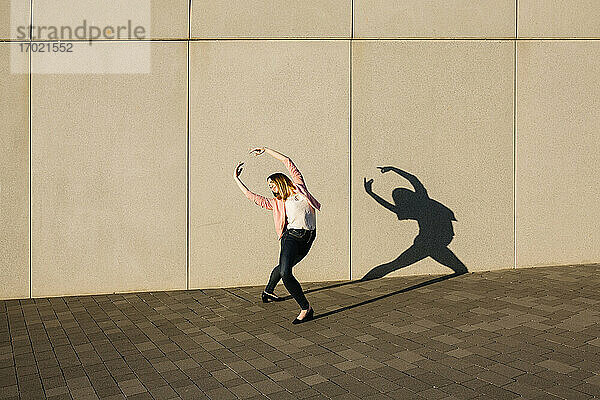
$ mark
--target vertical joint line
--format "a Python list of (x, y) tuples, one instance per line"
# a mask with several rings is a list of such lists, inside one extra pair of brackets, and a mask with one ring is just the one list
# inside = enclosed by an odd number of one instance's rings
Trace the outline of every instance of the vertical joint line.
[(191, 20), (192, 4), (192, 0), (189, 0), (188, 5), (188, 43), (191, 38)]
[(515, 0), (515, 39), (519, 38), (518, 37), (518, 0)]
[(189, 157), (190, 151), (190, 49), (191, 27), (191, 14), (192, 0), (189, 0), (188, 5), (188, 40), (186, 41), (187, 53), (187, 69), (186, 73), (187, 77), (186, 89), (187, 93), (186, 116), (186, 290), (189, 290), (190, 286), (189, 249), (190, 214), (189, 210), (190, 178), (190, 155)]
[[(29, 41), (31, 41), (33, 36), (33, 0), (30, 0), (30, 21), (28, 33), (29, 33)], [(31, 50), (30, 48), (29, 50)]]
[[(28, 102), (29, 114), (28, 118), (29, 130), (29, 203), (29, 232), (28, 236), (29, 242), (29, 298), (33, 298), (32, 289), (32, 53), (30, 48), (28, 54), (29, 59), (28, 66)], [(29, 39), (31, 44), (33, 20), (33, 0), (30, 0), (30, 24)]]
[(190, 177), (189, 155), (190, 151), (190, 42), (188, 41), (186, 45), (187, 47), (187, 82), (186, 86), (187, 96), (186, 119), (186, 290), (189, 290), (189, 241), (190, 233), (189, 235), (190, 225), (189, 211)]
[(351, 3), (351, 41), (354, 37), (354, 0), (352, 0)]
[(517, 131), (517, 65), (517, 50), (518, 28), (518, 0), (515, 0), (515, 31), (514, 50), (513, 81), (513, 231), (513, 243), (514, 249), (513, 259), (514, 269), (517, 268), (517, 194), (516, 192), (517, 188), (516, 178), (517, 180), (517, 137), (516, 139)]
[(352, 280), (352, 52), (354, 32), (354, 0), (351, 1), (351, 35), (349, 43), (349, 139), (348, 143), (349, 149), (349, 222), (349, 280)]

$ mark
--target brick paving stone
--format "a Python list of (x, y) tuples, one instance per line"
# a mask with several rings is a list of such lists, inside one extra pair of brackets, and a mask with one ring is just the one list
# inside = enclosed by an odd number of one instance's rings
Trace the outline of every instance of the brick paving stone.
[(485, 370), (480, 372), (476, 374), (476, 377), (481, 380), (492, 384), (498, 386), (503, 386), (509, 383), (513, 382), (513, 380), (502, 375), (489, 370)]
[(142, 392), (144, 393), (135, 394), (131, 396), (126, 396), (127, 398), (127, 400), (154, 400), (154, 398), (147, 392)]
[(559, 385), (555, 385), (551, 387), (544, 390), (547, 391), (546, 392), (561, 398), (567, 399), (572, 400), (570, 399), (577, 400), (584, 400), (593, 398), (593, 396), (576, 390)]
[(590, 384), (597, 385), (600, 387), (600, 375), (594, 375), (585, 379), (585, 382)]
[(131, 396), (135, 394), (146, 392), (147, 390), (139, 380), (135, 379), (119, 382), (118, 386), (123, 393), (127, 396)]
[(441, 390), (437, 388), (432, 388), (418, 393), (419, 396), (423, 398), (428, 399), (435, 400), (442, 399), (448, 396), (448, 394)]
[(349, 391), (330, 381), (326, 381), (328, 382), (323, 382), (312, 386), (312, 388), (316, 390), (325, 396), (330, 397), (341, 395), (346, 395)]
[(511, 379), (523, 374), (524, 374), (524, 371), (518, 370), (520, 369), (513, 368), (507, 365), (499, 363), (488, 366), (489, 370), (497, 373)]
[(163, 379), (170, 383), (188, 379), (187, 375), (182, 371), (178, 369), (174, 370), (172, 370), (166, 371), (160, 374)]
[(296, 400), (296, 397), (292, 394), (286, 391), (279, 391), (265, 396), (269, 399), (274, 400)]
[(272, 379), (272, 380), (276, 382), (291, 378), (294, 376), (289, 373), (290, 372), (284, 371), (278, 371), (267, 375)]
[(245, 383), (234, 387), (230, 387), (229, 390), (239, 398), (242, 399), (246, 399), (261, 394), (256, 389), (249, 384)]
[(0, 398), (7, 398), (15, 396), (18, 396), (19, 392), (19, 389), (17, 385), (12, 385), (8, 386), (5, 386), (0, 388)]
[(404, 399), (417, 399), (418, 397), (417, 393), (406, 388), (401, 388), (385, 394), (387, 395), (393, 399), (403, 400)]
[(431, 387), (442, 387), (453, 383), (452, 380), (443, 377), (438, 374), (431, 372), (424, 372), (414, 376), (419, 380), (426, 383)]
[(214, 388), (216, 389), (211, 389), (207, 391), (206, 390), (206, 395), (212, 400), (218, 400), (222, 399), (225, 400), (229, 400), (235, 398), (235, 395), (230, 391), (225, 388)]
[(223, 387), (224, 386), (228, 388), (240, 385), (246, 383), (241, 377), (238, 377), (227, 381), (223, 383)]
[(252, 383), (252, 386), (256, 388), (259, 392), (265, 395), (274, 394), (272, 393), (283, 391), (284, 389), (279, 385), (273, 381), (268, 379), (264, 379), (266, 380), (263, 380)]
[(300, 378), (306, 384), (311, 386), (320, 383), (328, 381), (328, 379), (318, 374), (313, 374), (315, 375), (311, 375)]
[(222, 369), (220, 370), (211, 372), (211, 375), (221, 383), (237, 378), (238, 376), (235, 372), (230, 369)]
[(543, 371), (536, 374), (538, 376), (549, 380), (559, 385), (570, 388), (581, 384), (581, 378), (574, 378), (565, 374), (555, 372), (551, 371)]
[(600, 398), (600, 386), (587, 383), (583, 383), (583, 384), (573, 387), (573, 389), (581, 392), (584, 393)]
[(267, 376), (265, 374), (258, 370), (254, 369), (250, 370), (239, 373), (240, 377), (249, 383), (253, 384), (252, 383), (264, 380)]
[(94, 388), (95, 391), (97, 395), (101, 398), (109, 397), (111, 396), (124, 394), (118, 386), (108, 386), (106, 387), (98, 388)]
[(564, 374), (571, 372), (576, 370), (577, 368), (571, 366), (555, 360), (546, 360), (535, 364), (537, 365), (552, 371), (558, 372)]
[(390, 392), (396, 390), (400, 388), (400, 386), (392, 381), (386, 379), (381, 377), (376, 377), (362, 381), (366, 383), (366, 384), (372, 387), (378, 391), (384, 393)]
[(86, 387), (82, 388), (72, 389), (70, 391), (71, 396), (75, 399), (98, 399), (98, 397), (92, 387)]
[(288, 391), (292, 393), (296, 393), (310, 388), (311, 387), (299, 379), (295, 377), (291, 377), (291, 378), (281, 380), (276, 383)]

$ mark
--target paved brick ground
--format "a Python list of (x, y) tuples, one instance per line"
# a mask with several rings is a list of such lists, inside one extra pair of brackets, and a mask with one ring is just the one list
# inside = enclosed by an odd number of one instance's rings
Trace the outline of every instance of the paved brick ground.
[[(448, 279), (428, 276), (383, 279), (366, 282), (326, 282), (304, 285), (317, 317), (314, 321), (296, 326), (289, 323), (298, 314), (294, 300), (265, 304), (259, 302), (260, 287), (47, 298), (0, 302), (0, 399), (172, 399), (324, 399), (514, 399), (586, 399), (600, 397), (600, 265), (526, 269), (469, 274)], [(279, 285), (276, 292), (284, 295), (285, 289)]]

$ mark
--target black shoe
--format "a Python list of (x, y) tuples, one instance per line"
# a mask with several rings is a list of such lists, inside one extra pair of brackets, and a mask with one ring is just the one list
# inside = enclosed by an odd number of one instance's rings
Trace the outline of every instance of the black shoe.
[(306, 322), (312, 320), (314, 317), (314, 311), (312, 307), (311, 307), (303, 319), (301, 319), (301, 320), (297, 318), (292, 321), (292, 324), (298, 324)]
[(270, 301), (281, 301), (282, 299), (274, 294), (272, 293), (268, 293), (265, 291), (263, 291), (261, 296), (263, 304), (264, 303), (268, 303), (270, 299)]

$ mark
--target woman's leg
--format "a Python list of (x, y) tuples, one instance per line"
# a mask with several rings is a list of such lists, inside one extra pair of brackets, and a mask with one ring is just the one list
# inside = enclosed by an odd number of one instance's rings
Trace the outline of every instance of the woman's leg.
[(303, 258), (308, 249), (306, 243), (286, 236), (282, 237), (282, 244), (279, 262), (280, 272), (281, 277), (286, 288), (299, 305), (302, 310), (307, 310), (309, 307), (309, 303), (305, 296), (299, 283), (292, 273), (292, 268), (296, 263), (297, 260)]
[[(276, 265), (273, 269), (270, 275), (270, 278), (266, 286), (265, 291), (268, 293), (273, 293), (276, 286), (282, 278), (280, 265)], [(313, 242), (315, 237), (315, 233), (313, 231), (312, 236), (307, 244), (305, 244), (306, 248), (299, 252), (294, 260), (292, 265), (296, 265), (305, 257)], [(280, 254), (283, 252), (283, 241), (282, 246)]]
[(265, 292), (269, 293), (273, 293), (276, 286), (281, 279), (280, 268), (279, 264), (275, 266), (270, 275), (270, 278), (267, 285), (266, 284)]

